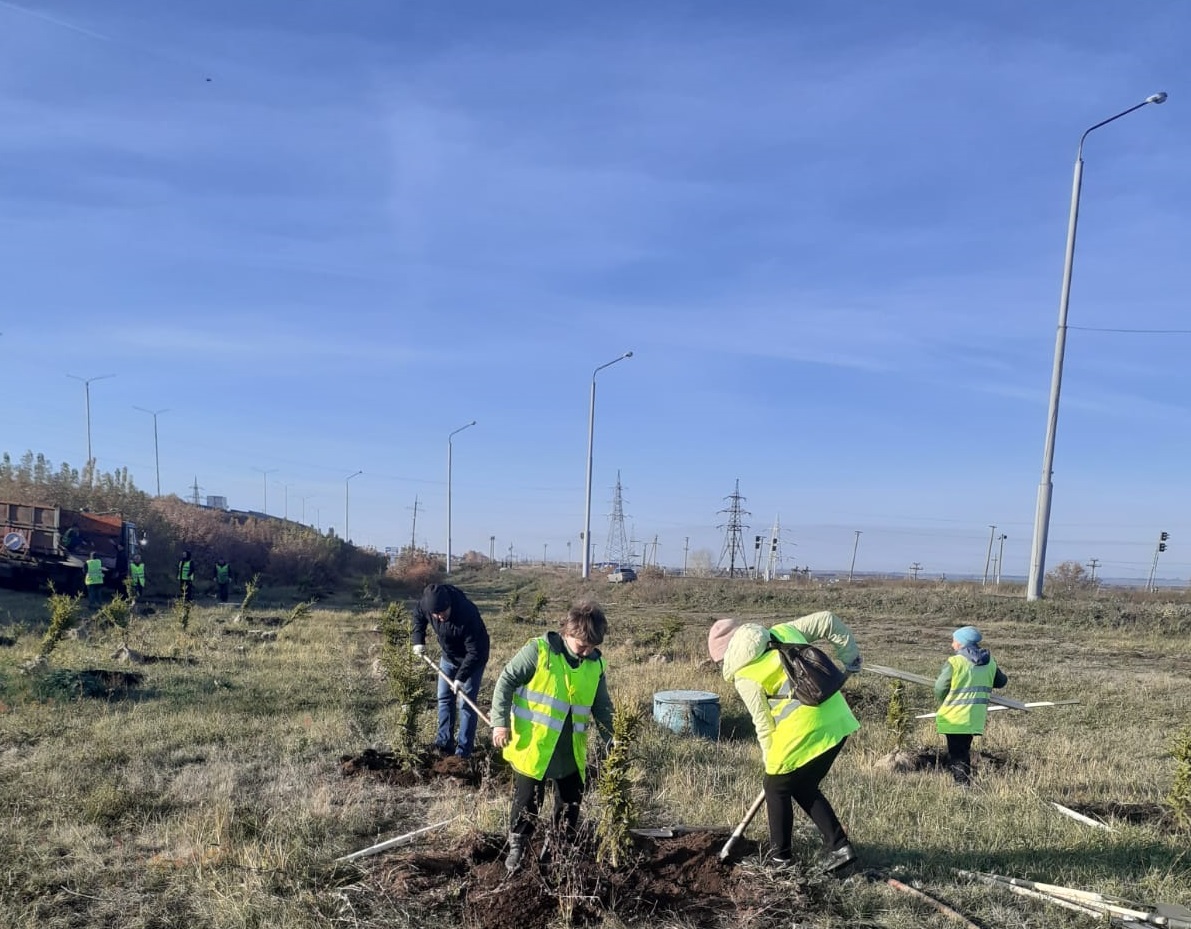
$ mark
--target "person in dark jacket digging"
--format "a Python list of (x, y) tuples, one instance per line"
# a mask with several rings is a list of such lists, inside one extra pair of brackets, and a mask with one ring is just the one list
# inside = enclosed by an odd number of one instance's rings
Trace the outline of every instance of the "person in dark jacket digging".
[(976, 627), (967, 626), (954, 630), (952, 637), (952, 648), (955, 653), (944, 664), (934, 686), (935, 695), (940, 704), (936, 716), (937, 731), (946, 737), (950, 771), (958, 786), (967, 787), (971, 781), (970, 749), (974, 736), (983, 734), (991, 690), (1008, 684), (1007, 675), (1000, 669), (987, 648), (982, 647), (982, 635)]
[(473, 750), (478, 718), (475, 710), (458, 696), (462, 692), (473, 704), (478, 701), (482, 678), (489, 656), (489, 635), (479, 610), (457, 587), (446, 584), (431, 584), (426, 586), (414, 612), (411, 636), (412, 651), (419, 656), (424, 655), (427, 624), (431, 626), (436, 634), (441, 651), (437, 696), (438, 726), (434, 747), (439, 752), (469, 758)]

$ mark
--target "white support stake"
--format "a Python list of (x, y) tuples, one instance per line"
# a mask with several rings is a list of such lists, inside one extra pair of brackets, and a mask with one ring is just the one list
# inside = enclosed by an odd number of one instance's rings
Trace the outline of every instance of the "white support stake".
[(1109, 831), (1114, 831), (1112, 827), (1098, 820), (1092, 818), (1052, 801), (1051, 804), (1054, 808), (1063, 814), (1082, 823)]
[(449, 824), (459, 817), (457, 816), (388, 840), (353, 853), (335, 859), (336, 862), (346, 862), (373, 855), (406, 844), (410, 844), (415, 837), (430, 831), (438, 829)]

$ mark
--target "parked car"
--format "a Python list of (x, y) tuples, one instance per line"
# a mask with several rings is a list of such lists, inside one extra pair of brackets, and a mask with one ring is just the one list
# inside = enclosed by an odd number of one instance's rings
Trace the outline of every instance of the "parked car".
[(626, 583), (638, 580), (635, 570), (630, 567), (622, 566), (609, 574), (607, 579), (612, 583)]

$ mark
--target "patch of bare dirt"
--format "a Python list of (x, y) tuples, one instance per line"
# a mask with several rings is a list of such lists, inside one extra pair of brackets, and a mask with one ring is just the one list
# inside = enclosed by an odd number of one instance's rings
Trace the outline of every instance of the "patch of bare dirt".
[[(887, 770), (897, 773), (907, 773), (923, 771), (948, 771), (948, 757), (946, 748), (937, 746), (895, 751), (880, 759), (879, 764)], [(1021, 764), (1004, 752), (978, 750), (971, 753), (972, 766), (974, 775), (978, 775), (981, 769), (996, 771), (1004, 770), (1011, 771), (1021, 769)]]
[(503, 836), (473, 834), (446, 851), (411, 853), (389, 860), (377, 877), (382, 891), (419, 904), (440, 925), (461, 925), (470, 929), (541, 929), (564, 920), (575, 926), (598, 925), (612, 914), (625, 924), (647, 925), (670, 914), (696, 925), (736, 925), (743, 913), (757, 914), (780, 905), (781, 925), (822, 905), (820, 886), (789, 871), (777, 877), (741, 860), (756, 858), (757, 844), (742, 841), (726, 862), (718, 858), (725, 839), (722, 834), (695, 832), (674, 837), (638, 837), (625, 865), (614, 869), (596, 861), (592, 842), (585, 841), (552, 855), (548, 840), (536, 840), (521, 871), (509, 877), (502, 860), (507, 850)]
[(338, 759), (342, 776), (367, 776), (395, 786), (413, 786), (437, 779), (447, 779), (463, 786), (477, 787), (492, 775), (491, 760), (481, 754), (468, 759), (452, 755), (444, 756), (429, 750), (419, 751), (413, 758), (405, 759), (393, 752), (368, 748), (357, 755), (343, 755)]
[(1150, 826), (1163, 833), (1173, 835), (1183, 832), (1171, 807), (1157, 803), (1132, 803), (1109, 801), (1110, 802), (1087, 804), (1065, 803), (1064, 805), (1077, 812), (1100, 820), (1110, 825), (1115, 821), (1135, 825)]

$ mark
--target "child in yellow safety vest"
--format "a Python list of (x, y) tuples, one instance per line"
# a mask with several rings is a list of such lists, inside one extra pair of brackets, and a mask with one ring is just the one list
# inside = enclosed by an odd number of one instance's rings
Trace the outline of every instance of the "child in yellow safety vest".
[(982, 635), (975, 626), (967, 626), (954, 630), (952, 637), (952, 648), (955, 653), (944, 663), (933, 689), (939, 704), (936, 716), (936, 730), (946, 737), (949, 769), (957, 784), (966, 788), (971, 782), (970, 748), (974, 736), (983, 734), (991, 690), (1007, 685), (1008, 678), (993, 659), (988, 649), (982, 646)]
[(530, 640), (506, 665), (495, 685), (492, 704), (493, 742), (514, 770), (514, 793), (510, 817), (510, 837), (506, 868), (511, 874), (520, 868), (531, 838), (548, 780), (555, 782), (554, 824), (565, 838), (574, 839), (585, 786), (588, 736), (594, 722), (605, 744), (611, 737), (613, 707), (605, 679), (605, 662), (597, 646), (604, 640), (607, 624), (605, 614), (595, 602), (585, 601), (572, 605), (557, 631)]

